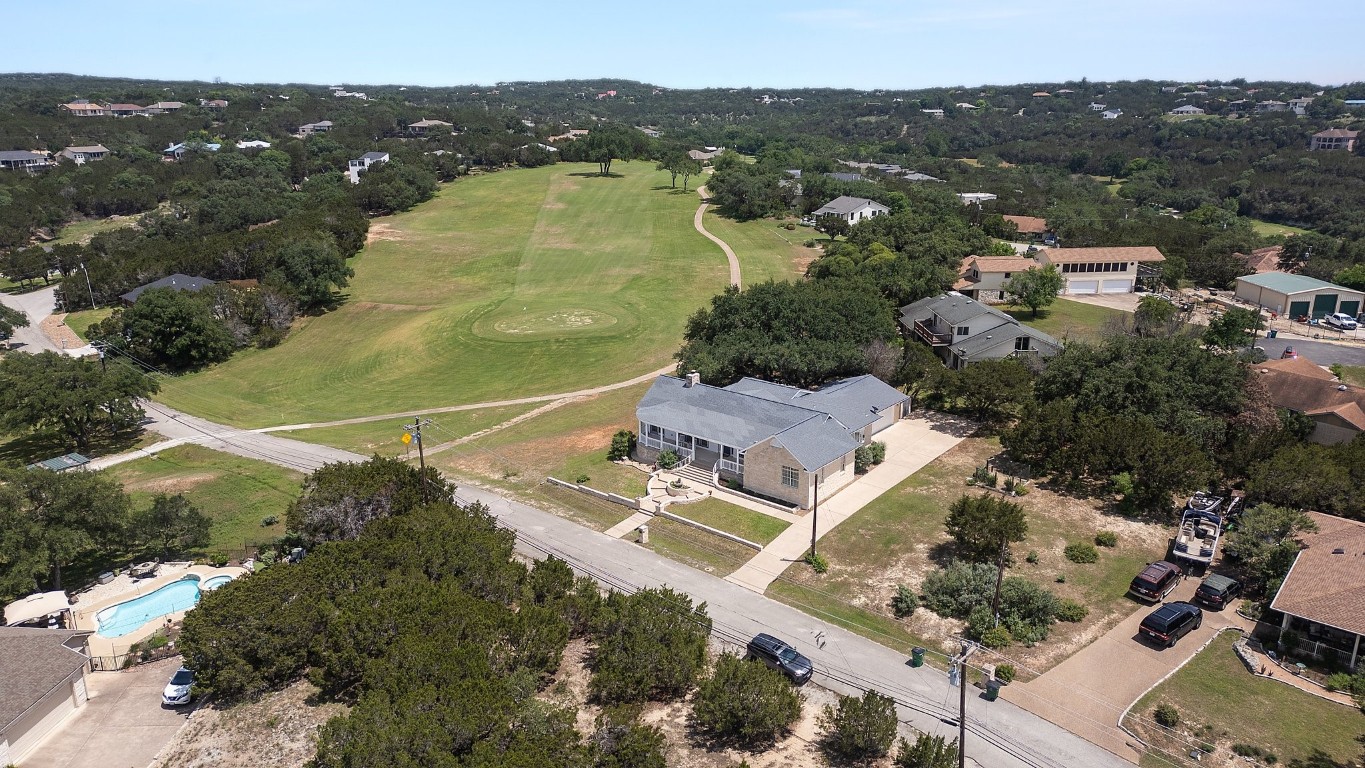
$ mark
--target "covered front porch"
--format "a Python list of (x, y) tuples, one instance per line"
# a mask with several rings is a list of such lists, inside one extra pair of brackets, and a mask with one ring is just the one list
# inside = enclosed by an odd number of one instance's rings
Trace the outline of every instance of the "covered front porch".
[(1285, 613), (1281, 623), (1282, 632), (1292, 631), (1299, 634), (1298, 652), (1321, 658), (1334, 655), (1338, 660), (1352, 670), (1357, 669), (1365, 649), (1365, 645), (1361, 635), (1300, 617)]
[(649, 458), (653, 458), (665, 450), (672, 450), (686, 461), (743, 481), (744, 452), (737, 447), (728, 445), (711, 438), (674, 431), (657, 425), (639, 422), (638, 446), (655, 451)]

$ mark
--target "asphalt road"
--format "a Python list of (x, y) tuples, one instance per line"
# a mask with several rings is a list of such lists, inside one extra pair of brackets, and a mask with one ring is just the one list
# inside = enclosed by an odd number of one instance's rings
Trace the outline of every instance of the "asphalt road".
[[(785, 638), (815, 662), (817, 684), (842, 693), (856, 693), (871, 687), (898, 700), (900, 717), (919, 730), (955, 739), (958, 689), (949, 685), (944, 671), (930, 667), (910, 668), (904, 655), (859, 636), (828, 625), (800, 611), (712, 575), (663, 558), (631, 542), (613, 538), (482, 488), (460, 487), (460, 500), (481, 502), (518, 535), (518, 550), (535, 557), (554, 555), (607, 586), (623, 590), (667, 584), (707, 604), (718, 641), (741, 644), (762, 630)], [(1044, 768), (1132, 768), (1132, 763), (1007, 701), (985, 702), (976, 688), (969, 688), (967, 755), (979, 765), (994, 768), (1021, 766)], [(180, 413), (158, 403), (147, 403), (151, 429), (171, 438), (306, 471), (334, 461), (365, 461), (367, 457), (331, 448), (220, 425)], [(1085, 708), (1085, 701), (1058, 701), (1057, 706)], [(943, 667), (942, 657), (930, 662)]]
[(38, 324), (53, 313), (55, 305), (55, 285), (34, 291), (15, 295), (0, 293), (0, 302), (6, 306), (24, 313), (29, 318), (29, 326), (15, 329), (10, 342), (11, 348), (35, 353), (45, 351), (63, 352), (43, 333)]
[(1293, 346), (1300, 356), (1324, 366), (1335, 364), (1350, 365), (1365, 365), (1365, 343), (1359, 344), (1331, 343), (1281, 335), (1274, 339), (1262, 338), (1257, 340), (1255, 345), (1264, 349), (1271, 360), (1279, 358), (1287, 346)]

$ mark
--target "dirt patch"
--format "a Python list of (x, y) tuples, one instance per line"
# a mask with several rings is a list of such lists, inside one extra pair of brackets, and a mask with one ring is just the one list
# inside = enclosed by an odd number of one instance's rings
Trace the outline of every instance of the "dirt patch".
[(398, 230), (388, 223), (376, 222), (371, 222), (367, 234), (366, 240), (367, 244), (379, 241), (403, 241), (407, 239), (406, 234)]
[(197, 709), (191, 716), (188, 723), (162, 752), (155, 764), (163, 768), (254, 768), (263, 764), (302, 768), (315, 756), (319, 728), (333, 717), (347, 711), (343, 705), (333, 703), (317, 704), (315, 697), (318, 689), (306, 681), (301, 681), (281, 691), (267, 695), (257, 701), (220, 710), (212, 705)]
[(167, 478), (160, 478), (133, 482), (126, 485), (125, 489), (129, 491), (142, 491), (172, 495), (185, 492), (205, 483), (218, 479), (219, 474), (211, 472), (196, 473)]

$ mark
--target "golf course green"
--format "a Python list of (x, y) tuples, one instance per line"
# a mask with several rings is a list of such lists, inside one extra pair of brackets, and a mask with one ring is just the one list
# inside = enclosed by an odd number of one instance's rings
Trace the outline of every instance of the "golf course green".
[[(369, 245), (351, 261), (355, 274), (343, 303), (331, 313), (299, 320), (284, 343), (270, 350), (243, 350), (228, 362), (195, 374), (164, 380), (160, 399), (172, 406), (216, 421), (249, 427), (319, 421), (570, 391), (621, 381), (666, 365), (679, 345), (686, 318), (729, 282), (722, 251), (692, 228), (698, 195), (668, 188), (669, 175), (644, 162), (614, 164), (612, 177), (597, 177), (594, 164), (563, 164), (470, 177), (445, 186), (434, 199), (404, 214), (372, 220)], [(781, 272), (790, 259), (765, 253), (757, 258), (786, 262), (759, 272)]]

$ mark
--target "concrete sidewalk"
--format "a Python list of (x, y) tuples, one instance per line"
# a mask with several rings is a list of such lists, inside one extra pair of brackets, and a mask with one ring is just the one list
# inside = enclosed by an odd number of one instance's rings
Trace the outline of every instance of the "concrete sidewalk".
[[(958, 444), (973, 429), (970, 425), (935, 415), (932, 420), (919, 416), (901, 421), (876, 435), (876, 440), (886, 444), (886, 455), (884, 461), (819, 505), (816, 536), (818, 540), (865, 506)], [(728, 576), (727, 580), (761, 594), (792, 562), (801, 558), (810, 546), (810, 526), (797, 523), (788, 528), (743, 566)]]

